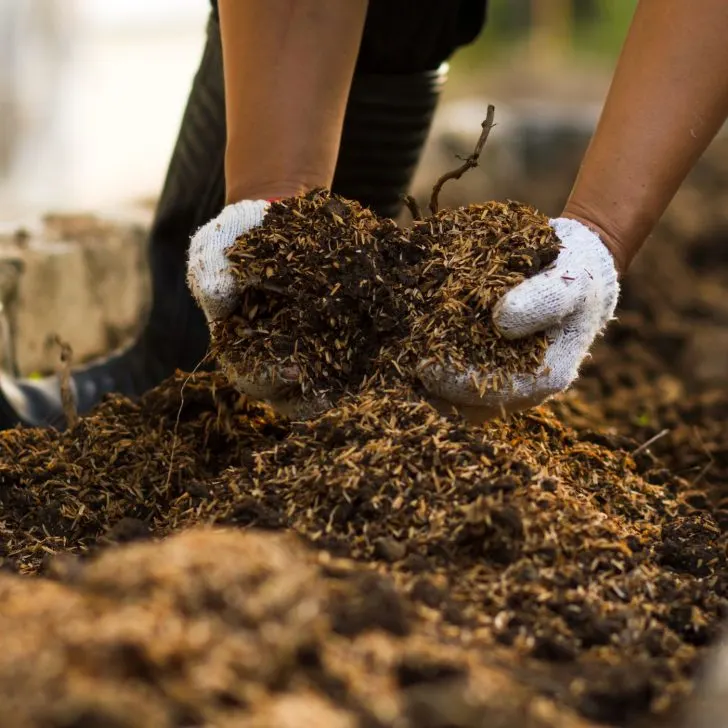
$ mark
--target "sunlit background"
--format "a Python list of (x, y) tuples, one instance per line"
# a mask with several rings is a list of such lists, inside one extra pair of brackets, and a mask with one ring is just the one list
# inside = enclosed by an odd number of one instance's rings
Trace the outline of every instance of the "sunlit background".
[[(155, 198), (161, 183), (191, 79), (200, 56), (209, 6), (204, 0), (0, 0), (0, 220), (17, 221), (50, 208), (92, 210), (124, 201)], [(453, 78), (445, 100), (473, 96), (486, 99), (535, 98), (600, 101), (635, 4), (634, 0), (492, 0), (488, 29), (477, 44), (459, 53), (453, 63)]]
[(0, 55), (0, 103), (2, 107), (2, 131), (0, 138), (0, 214), (6, 219), (47, 207), (92, 209), (118, 200), (154, 194), (160, 183), (173, 142), (188, 88), (200, 55), (208, 6), (204, 0), (125, 0), (119, 3), (106, 0), (0, 0)]

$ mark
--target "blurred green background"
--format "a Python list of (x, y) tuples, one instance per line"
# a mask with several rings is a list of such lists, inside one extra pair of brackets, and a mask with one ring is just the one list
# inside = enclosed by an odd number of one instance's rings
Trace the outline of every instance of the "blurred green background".
[(531, 56), (534, 63), (546, 63), (550, 65), (577, 61), (582, 64), (592, 64), (596, 66), (611, 66), (615, 62), (638, 0), (491, 0), (487, 28), (476, 43), (462, 50), (457, 57), (456, 70), (460, 72), (472, 71), (486, 63), (500, 66), (508, 64), (510, 59)]

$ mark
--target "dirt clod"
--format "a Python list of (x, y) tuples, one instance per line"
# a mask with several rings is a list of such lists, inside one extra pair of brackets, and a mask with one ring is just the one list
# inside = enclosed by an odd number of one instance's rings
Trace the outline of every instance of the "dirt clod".
[(522, 204), (494, 202), (438, 212), (428, 219), (415, 221), (411, 229), (402, 229), (353, 202), (318, 189), (308, 195), (273, 203), (261, 226), (240, 238), (229, 254), (241, 291), (241, 307), (227, 320), (215, 323), (213, 351), (230, 371), (263, 376), (274, 362), (279, 369), (299, 372), (297, 385), (304, 399), (331, 402), (373, 380), (416, 383), (418, 367), (425, 361), (460, 373), (474, 369), (478, 378), (497, 388), (507, 373), (536, 371), (547, 345), (543, 334), (512, 342), (502, 338), (490, 319), (493, 306), (506, 291), (552, 264), (558, 253), (558, 241), (545, 216)]

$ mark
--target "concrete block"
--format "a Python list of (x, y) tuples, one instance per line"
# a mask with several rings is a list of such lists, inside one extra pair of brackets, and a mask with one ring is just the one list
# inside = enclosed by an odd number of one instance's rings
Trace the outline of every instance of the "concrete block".
[(149, 210), (139, 208), (95, 215), (50, 215), (23, 229), (0, 231), (0, 362), (4, 368), (26, 376), (56, 370), (60, 353), (54, 337), (58, 337), (72, 345), (75, 362), (87, 361), (120, 345), (135, 332), (148, 305), (150, 293), (146, 254), (146, 238), (150, 217)]

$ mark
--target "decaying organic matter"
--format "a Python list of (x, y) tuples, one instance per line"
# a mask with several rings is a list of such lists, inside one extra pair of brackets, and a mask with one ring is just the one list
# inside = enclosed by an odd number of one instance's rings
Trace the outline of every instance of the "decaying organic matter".
[(213, 353), (245, 373), (261, 371), (271, 365), (298, 370), (304, 398), (334, 401), (347, 391), (354, 392), (366, 381), (415, 383), (417, 366), (427, 360), (461, 371), (473, 367), (483, 380), (496, 387), (504, 374), (537, 370), (548, 342), (542, 334), (514, 342), (502, 339), (491, 320), (492, 307), (507, 290), (551, 264), (558, 253), (558, 239), (543, 215), (519, 203), (490, 203), (442, 211), (403, 230), (354, 203), (320, 189), (306, 195), (273, 203), (261, 227), (241, 237), (229, 253), (241, 290), (241, 306), (230, 319), (215, 323)]
[(429, 361), (458, 372), (472, 370), (477, 379), (496, 389), (503, 388), (507, 374), (535, 372), (541, 363), (548, 343), (544, 334), (517, 340), (507, 340), (500, 335), (491, 318), (493, 308), (505, 293), (527, 278), (537, 274), (552, 264), (559, 253), (559, 242), (546, 217), (530, 207), (514, 202), (491, 202), (437, 213), (431, 218), (415, 222), (410, 238), (416, 245), (429, 251), (426, 268), (417, 284), (424, 299), (413, 318), (402, 348), (416, 362)]
[(536, 728), (585, 728), (585, 721), (555, 709), (552, 700), (535, 698), (511, 677), (479, 660), (476, 653), (439, 643), (416, 627), (420, 621), (386, 577), (306, 549), (291, 536), (195, 529), (158, 544), (137, 544), (105, 554), (95, 561), (53, 571), (52, 580), (27, 580), (0, 574), (0, 634), (4, 635), (0, 661), (0, 724), (20, 728), (51, 725), (108, 728), (172, 728), (176, 726), (242, 726), (246, 728), (346, 728), (392, 726), (428, 727), (497, 725)]
[[(136, 403), (114, 396), (67, 432), (21, 429), (0, 434), (0, 724), (21, 728), (170, 728), (175, 727), (476, 728), (665, 728), (691, 706), (687, 700), (728, 615), (728, 393), (701, 390), (698, 370), (678, 355), (699, 332), (714, 340), (714, 321), (724, 321), (728, 268), (722, 234), (649, 247), (644, 270), (672, 261), (662, 284), (647, 276), (626, 281), (620, 320), (597, 348), (576, 390), (542, 408), (477, 427), (436, 411), (401, 377), (346, 392), (331, 412), (294, 423), (239, 395), (221, 374), (178, 374)], [(700, 364), (716, 366), (721, 350), (715, 345)], [(699, 724), (688, 713), (680, 728)], [(716, 715), (727, 714), (722, 695)]]
[(304, 395), (317, 396), (340, 395), (350, 385), (356, 387), (371, 369), (371, 361), (382, 341), (404, 337), (410, 301), (406, 292), (414, 286), (410, 268), (423, 257), (424, 251), (410, 244), (392, 220), (381, 220), (358, 204), (317, 189), (308, 195), (273, 203), (262, 225), (241, 238), (228, 254), (241, 287), (241, 307), (229, 320), (219, 322), (213, 330), (213, 352), (252, 374), (274, 363), (281, 368), (296, 367), (300, 372), (300, 382)]
[[(432, 682), (446, 691), (445, 707), (464, 705), (460, 722), (432, 719), (431, 726), (480, 726), (485, 716), (498, 716), (504, 726), (594, 725), (590, 721), (624, 725), (670, 712), (690, 690), (690, 677), (701, 649), (717, 636), (728, 596), (726, 539), (709, 508), (696, 509), (683, 494), (687, 484), (661, 467), (631, 439), (566, 427), (545, 408), (478, 428), (438, 412), (406, 386), (348, 394), (333, 410), (306, 422), (291, 422), (242, 397), (218, 375), (200, 374), (172, 379), (136, 404), (115, 397), (66, 433), (37, 430), (7, 432), (0, 439), (0, 499), (3, 517), (4, 561), (9, 587), (23, 594), (47, 593), (46, 578), (66, 584), (71, 635), (77, 609), (89, 624), (83, 593), (91, 588), (97, 624), (152, 619), (149, 629), (131, 624), (103, 633), (103, 654), (129, 655), (117, 666), (134, 697), (94, 688), (120, 676), (101, 671), (81, 646), (78, 671), (36, 676), (28, 688), (71, 698), (89, 686), (82, 699), (123, 714), (125, 701), (141, 700), (153, 716), (193, 715), (198, 721), (245, 716), (255, 726), (279, 701), (299, 701), (330, 716), (326, 725), (382, 725), (424, 725), (409, 715), (410, 686), (423, 684), (419, 714), (426, 713)], [(302, 562), (271, 577), (255, 556), (279, 543), (271, 533), (246, 537), (247, 530), (298, 534)], [(225, 576), (211, 593), (204, 576), (210, 568), (189, 560), (211, 560), (260, 586), (261, 594), (283, 594), (286, 613), (255, 606), (250, 589)], [(244, 531), (213, 538), (189, 536), (165, 545), (154, 541), (202, 523)], [(412, 644), (436, 656), (434, 666), (393, 667), (408, 655)], [(320, 613), (320, 628), (299, 630), (318, 642), (314, 650), (287, 623)], [(249, 662), (271, 634), (282, 643), (270, 653), (271, 668)], [(63, 630), (44, 649), (64, 664), (68, 638)], [(17, 652), (29, 664), (41, 657), (19, 634)], [(324, 565), (328, 587), (306, 574), (313, 561)], [(270, 620), (265, 629), (236, 612), (242, 608)], [(471, 687), (485, 676), (503, 685), (500, 691)], [(150, 598), (180, 612), (160, 618)], [(119, 725), (147, 725), (135, 714)], [(328, 594), (316, 609), (306, 600)]]

